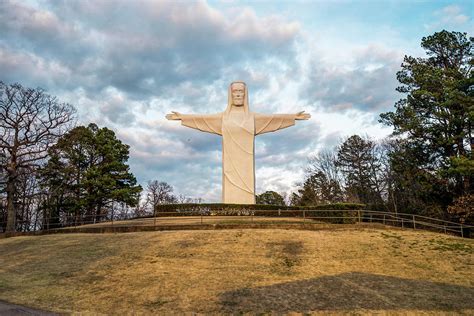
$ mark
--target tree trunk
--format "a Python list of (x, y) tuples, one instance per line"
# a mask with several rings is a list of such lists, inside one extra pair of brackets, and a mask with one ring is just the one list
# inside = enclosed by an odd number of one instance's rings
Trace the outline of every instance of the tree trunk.
[(9, 235), (13, 234), (16, 230), (16, 209), (14, 203), (14, 199), (16, 191), (15, 184), (17, 173), (14, 167), (15, 163), (11, 163), (7, 170), (8, 174), (6, 192), (7, 190), (7, 217), (6, 234)]
[(101, 218), (102, 203), (100, 202), (98, 202), (96, 209), (96, 222), (100, 222)]
[[(472, 175), (465, 175), (464, 178), (463, 184), (464, 194), (470, 194), (474, 193), (473, 186), (474, 176)], [(473, 159), (474, 157), (474, 137), (472, 137), (471, 127), (469, 123), (469, 139), (470, 151), (466, 155), (469, 159)]]

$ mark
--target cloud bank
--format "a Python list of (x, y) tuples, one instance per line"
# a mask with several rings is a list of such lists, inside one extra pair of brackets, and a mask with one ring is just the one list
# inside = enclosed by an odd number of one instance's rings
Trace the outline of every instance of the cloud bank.
[[(81, 124), (96, 123), (113, 129), (121, 140), (131, 146), (130, 161), (131, 169), (142, 184), (154, 179), (168, 182), (176, 188), (177, 193), (214, 202), (219, 201), (221, 193), (221, 141), (218, 136), (195, 131), (165, 120), (164, 116), (172, 110), (184, 113), (210, 113), (222, 111), (226, 106), (228, 84), (235, 80), (245, 80), (249, 86), (251, 107), (253, 111), (273, 113), (290, 113), (305, 109), (313, 115), (312, 120), (299, 123), (294, 127), (256, 138), (257, 193), (267, 190), (290, 192), (301, 178), (308, 154), (333, 145), (341, 137), (357, 132), (381, 138), (391, 132), (376, 123), (377, 114), (391, 109), (397, 99), (395, 74), (399, 67), (405, 52), (414, 50), (413, 43), (419, 42), (418, 38), (400, 34), (390, 26), (381, 26), (397, 36), (393, 43), (380, 39), (380, 32), (376, 32), (373, 38), (364, 38), (335, 45), (334, 30), (331, 20), (317, 14), (316, 29), (308, 9), (299, 3), (300, 14), (289, 14), (285, 7), (278, 11), (270, 4), (261, 3), (253, 7), (232, 2), (209, 3), (205, 1), (186, 2), (158, 1), (0, 1), (0, 80), (8, 83), (19, 82), (26, 86), (40, 87), (77, 107)], [(445, 12), (439, 23), (470, 24), (470, 17), (458, 5), (432, 9), (431, 15)], [(311, 8), (323, 12), (325, 6), (312, 4)]]

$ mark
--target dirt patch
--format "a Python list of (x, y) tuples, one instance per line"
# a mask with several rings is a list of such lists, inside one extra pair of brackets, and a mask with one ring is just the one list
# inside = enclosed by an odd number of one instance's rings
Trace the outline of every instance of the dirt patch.
[(272, 258), (272, 263), (270, 266), (270, 272), (278, 274), (291, 274), (296, 266), (301, 262), (300, 255), (303, 251), (303, 242), (299, 241), (280, 241), (278, 242), (268, 242), (266, 246), (267, 252), (267, 257)]

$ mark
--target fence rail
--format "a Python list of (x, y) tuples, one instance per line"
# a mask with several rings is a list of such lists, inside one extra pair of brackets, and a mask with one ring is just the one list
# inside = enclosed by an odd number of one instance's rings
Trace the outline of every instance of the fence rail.
[[(37, 219), (33, 222), (29, 221), (17, 221), (16, 225), (23, 232), (46, 232), (66, 228), (77, 228), (87, 225), (98, 226), (93, 224), (116, 226), (158, 226), (184, 220), (194, 224), (208, 224), (225, 221), (227, 217), (241, 222), (247, 220), (251, 222), (261, 221), (268, 224), (279, 224), (271, 220), (278, 219), (280, 223), (311, 224), (325, 223), (344, 224), (369, 223), (380, 223), (384, 225), (396, 226), (406, 229), (422, 229), (456, 235), (469, 238), (473, 236), (474, 226), (450, 221), (413, 214), (384, 212), (365, 210), (247, 210), (243, 209), (229, 210), (212, 210), (205, 208), (194, 208), (187, 210), (159, 212), (148, 216), (136, 217), (118, 220), (114, 218), (113, 213), (110, 217), (93, 215), (87, 216), (71, 216), (49, 217)], [(4, 232), (7, 222), (0, 222), (0, 233)]]

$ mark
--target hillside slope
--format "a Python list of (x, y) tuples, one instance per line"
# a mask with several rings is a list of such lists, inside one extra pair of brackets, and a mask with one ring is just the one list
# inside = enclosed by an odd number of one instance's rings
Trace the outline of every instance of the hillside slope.
[(342, 231), (257, 230), (175, 231), (116, 234), (69, 234), (21, 237), (0, 240), (0, 300), (58, 312), (75, 312), (117, 314), (121, 313), (190, 312), (289, 312), (342, 313), (350, 311), (423, 312), (427, 313), (452, 312), (474, 313), (474, 256), (474, 240), (464, 239), (420, 231), (383, 230), (375, 229), (350, 229)]

